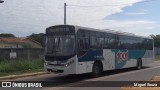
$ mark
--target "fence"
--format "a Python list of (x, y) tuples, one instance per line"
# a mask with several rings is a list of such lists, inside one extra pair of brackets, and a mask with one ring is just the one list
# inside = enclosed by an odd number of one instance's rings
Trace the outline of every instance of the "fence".
[[(29, 60), (33, 59), (42, 58), (43, 60), (44, 54), (44, 49), (34, 48), (1, 48), (0, 51), (0, 61), (6, 60), (10, 60), (14, 59), (19, 60)], [(155, 56), (160, 55), (160, 48), (156, 47), (154, 48), (155, 54)]]
[(43, 60), (44, 54), (44, 49), (34, 48), (1, 48), (0, 51), (0, 61), (7, 60), (13, 60), (11, 59), (20, 60), (29, 60), (33, 59), (42, 58)]
[(159, 47), (155, 47), (154, 49), (155, 53), (155, 56), (160, 55), (160, 48)]

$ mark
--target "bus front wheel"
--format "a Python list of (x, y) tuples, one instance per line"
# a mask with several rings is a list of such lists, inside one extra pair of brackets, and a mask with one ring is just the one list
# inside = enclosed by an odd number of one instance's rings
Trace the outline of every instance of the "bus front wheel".
[(142, 69), (142, 60), (139, 58), (137, 61), (137, 67), (138, 71), (140, 69)]
[(91, 72), (92, 76), (93, 77), (98, 77), (102, 72), (102, 67), (100, 63), (96, 62), (93, 64), (92, 73)]

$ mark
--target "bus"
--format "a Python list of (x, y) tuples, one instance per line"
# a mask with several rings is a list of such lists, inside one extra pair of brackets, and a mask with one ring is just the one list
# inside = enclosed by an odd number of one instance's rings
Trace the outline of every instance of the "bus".
[(52, 26), (47, 28), (46, 31), (46, 36), (45, 55), (44, 70), (47, 72), (52, 72), (61, 74), (65, 75), (70, 74), (77, 74), (90, 73), (94, 77), (98, 77), (103, 71), (119, 69), (133, 67), (137, 67), (137, 69), (141, 69), (143, 65), (151, 63), (154, 61), (154, 43), (153, 38), (149, 37), (139, 36), (134, 34), (128, 33), (109, 30), (102, 30), (71, 25), (55, 25), (57, 26)]

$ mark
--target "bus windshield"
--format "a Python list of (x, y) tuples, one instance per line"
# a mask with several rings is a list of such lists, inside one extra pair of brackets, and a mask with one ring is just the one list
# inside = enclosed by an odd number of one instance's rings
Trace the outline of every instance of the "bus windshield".
[(48, 54), (52, 54), (54, 56), (64, 56), (73, 55), (74, 54), (75, 46), (75, 35), (56, 35), (52, 36), (47, 36), (46, 43), (47, 44), (46, 47), (47, 45), (46, 50), (47, 55)]

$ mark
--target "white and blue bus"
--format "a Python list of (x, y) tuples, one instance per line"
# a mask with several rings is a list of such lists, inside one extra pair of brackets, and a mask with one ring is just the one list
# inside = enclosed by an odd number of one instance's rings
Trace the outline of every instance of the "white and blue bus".
[(45, 71), (49, 72), (53, 72), (63, 74), (77, 74), (90, 73), (95, 77), (99, 76), (100, 75), (102, 71), (119, 69), (131, 67), (136, 67), (139, 69), (141, 69), (143, 65), (151, 63), (154, 61), (154, 44), (153, 39), (149, 37), (145, 37), (132, 34), (106, 30), (101, 30), (71, 25), (55, 25), (57, 26), (52, 26), (46, 29), (46, 37), (45, 58), (45, 62), (44, 67)]

